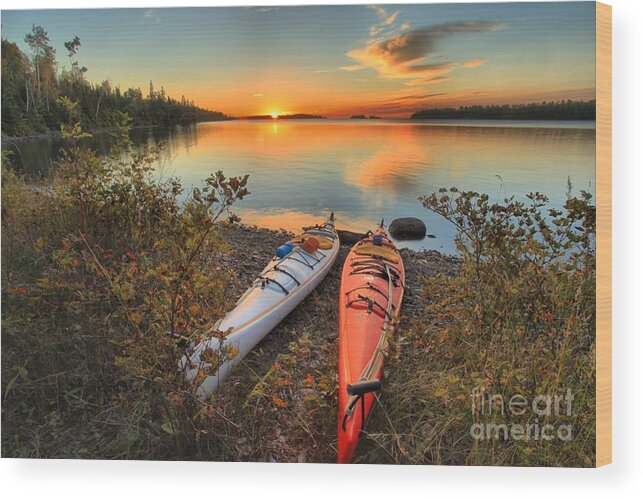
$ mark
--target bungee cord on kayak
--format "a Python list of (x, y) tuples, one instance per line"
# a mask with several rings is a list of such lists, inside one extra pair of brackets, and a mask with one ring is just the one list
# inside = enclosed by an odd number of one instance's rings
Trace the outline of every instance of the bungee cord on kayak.
[(330, 270), (339, 252), (339, 241), (334, 224), (333, 214), (324, 224), (316, 225), (314, 230), (306, 231), (276, 249), (275, 255), (253, 283), (237, 302), (236, 306), (215, 326), (210, 337), (200, 342), (193, 351), (182, 359), (180, 366), (189, 380), (203, 372), (206, 376), (197, 389), (197, 395), (203, 399), (213, 394), (230, 372), (250, 351), (260, 341), (317, 286)]
[[(364, 404), (364, 396), (371, 391), (379, 391), (381, 388), (381, 380), (377, 379), (378, 375), (383, 365), (388, 345), (387, 338), (387, 334), (392, 331), (390, 327), (393, 320), (392, 312), (395, 307), (392, 300), (392, 289), (394, 285), (392, 278), (392, 273), (390, 267), (386, 263), (382, 261), (382, 265), (386, 272), (388, 283), (388, 296), (370, 284), (367, 287), (371, 289), (375, 289), (387, 299), (387, 306), (385, 309), (379, 302), (359, 294), (358, 298), (348, 302), (346, 306), (348, 307), (357, 302), (364, 301), (368, 303), (368, 313), (373, 313), (375, 306), (383, 311), (385, 321), (381, 329), (379, 341), (371, 359), (362, 372), (356, 384), (348, 385), (347, 389), (351, 395), (346, 409), (344, 418), (342, 422), (342, 427), (345, 428), (346, 421), (353, 413), (357, 404), (361, 399), (362, 405), (362, 429), (365, 423)], [(365, 389), (360, 390), (356, 389), (356, 385), (363, 385)], [(358, 289), (363, 289), (363, 286), (349, 291), (348, 293), (354, 292)], [(379, 383), (373, 384), (367, 384), (376, 380)]]
[[(381, 374), (388, 348), (388, 337), (395, 330), (404, 292), (404, 269), (401, 256), (389, 238), (382, 224), (354, 246), (348, 256), (343, 269), (340, 297), (339, 324), (340, 351), (339, 364), (338, 460), (341, 464), (351, 462), (360, 434), (370, 414), (377, 393), (381, 388)], [(360, 411), (355, 410), (359, 405)]]

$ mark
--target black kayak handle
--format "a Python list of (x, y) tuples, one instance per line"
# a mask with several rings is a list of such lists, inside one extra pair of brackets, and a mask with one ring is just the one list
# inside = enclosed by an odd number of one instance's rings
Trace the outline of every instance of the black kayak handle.
[(376, 380), (359, 382), (352, 384), (347, 385), (347, 391), (350, 396), (359, 396), (364, 394), (381, 390), (382, 384), (381, 380), (377, 379)]

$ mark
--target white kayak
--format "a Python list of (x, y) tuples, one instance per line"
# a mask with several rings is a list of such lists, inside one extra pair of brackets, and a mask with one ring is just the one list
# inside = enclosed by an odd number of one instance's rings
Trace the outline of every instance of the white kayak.
[(234, 309), (216, 324), (211, 337), (200, 342), (188, 356), (184, 356), (180, 366), (188, 379), (194, 378), (202, 370), (207, 374), (197, 390), (197, 396), (203, 400), (212, 395), (234, 367), (320, 283), (330, 270), (339, 252), (339, 239), (332, 216), (323, 224), (310, 228), (293, 240), (280, 248), (287, 246), (285, 256), (274, 256), (250, 288), (241, 296)]

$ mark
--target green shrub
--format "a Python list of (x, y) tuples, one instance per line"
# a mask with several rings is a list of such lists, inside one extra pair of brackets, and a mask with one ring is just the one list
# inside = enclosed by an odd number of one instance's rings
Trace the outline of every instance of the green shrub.
[[(539, 193), (529, 195), (526, 203), (511, 198), (500, 204), (491, 204), (487, 195), (452, 188), (421, 198), (423, 205), (452, 223), (457, 230), (456, 245), (462, 261), (456, 277), (441, 274), (426, 277), (424, 286), (425, 316), (397, 338), (398, 354), (390, 356), (385, 394), (381, 398), (384, 408), (373, 427), (383, 431), (371, 434), (366, 459), (381, 462), (492, 465), (591, 466), (595, 455), (595, 209), (587, 192), (568, 198), (563, 210), (545, 210), (548, 199)], [(512, 415), (506, 406), (514, 394), (532, 401), (540, 395), (565, 395), (569, 388), (573, 396), (573, 411), (539, 417), (539, 425), (572, 426), (572, 439), (505, 439), (502, 431), (498, 437), (474, 439), (476, 425), (533, 425), (537, 416), (530, 408), (524, 415)], [(492, 400), (492, 410), (481, 413), (482, 393)]]
[(159, 181), (153, 172), (159, 149), (134, 150), (128, 138), (129, 120), (124, 116), (116, 147), (107, 158), (77, 146), (84, 133), (76, 123), (76, 104), (63, 101), (70, 121), (61, 128), (69, 147), (57, 168), (52, 184), (45, 186), (28, 185), (13, 172), (2, 170), (2, 284), (3, 456), (56, 457), (146, 458), (180, 456), (198, 447), (198, 427), (202, 406), (193, 398), (194, 386), (177, 373), (181, 351), (173, 337), (198, 338), (214, 324), (228, 305), (224, 292), (229, 276), (212, 271), (212, 264), (227, 250), (217, 234), (217, 223), (233, 203), (247, 195), (247, 177), (228, 179), (220, 172), (210, 176), (183, 201), (181, 184), (175, 179)]

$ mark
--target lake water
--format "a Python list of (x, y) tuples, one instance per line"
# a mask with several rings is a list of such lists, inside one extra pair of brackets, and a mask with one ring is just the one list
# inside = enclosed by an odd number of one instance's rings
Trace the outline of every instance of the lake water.
[[(526, 193), (537, 191), (547, 194), (553, 208), (564, 204), (568, 176), (576, 193), (582, 189), (595, 193), (595, 122), (421, 121), (393, 120), (277, 120), (273, 121), (235, 121), (202, 123), (189, 127), (137, 129), (132, 132), (135, 143), (164, 141), (167, 153), (157, 170), (165, 177), (176, 174), (187, 187), (199, 184), (201, 180), (219, 169), (229, 176), (250, 174), (249, 188), (252, 193), (233, 209), (245, 223), (292, 230), (320, 221), (331, 211), (335, 211), (339, 227), (363, 232), (384, 218), (387, 223), (397, 217), (414, 216), (423, 220), (433, 238), (402, 242), (401, 246), (433, 249), (454, 253), (453, 230), (449, 224), (422, 207), (417, 197), (451, 186), (488, 193), (493, 201), (512, 195), (523, 198)], [(16, 156), (23, 170), (32, 174), (45, 173), (60, 147), (59, 140), (42, 139), (19, 143)], [(92, 139), (92, 146), (107, 151), (109, 136), (98, 135)]]

